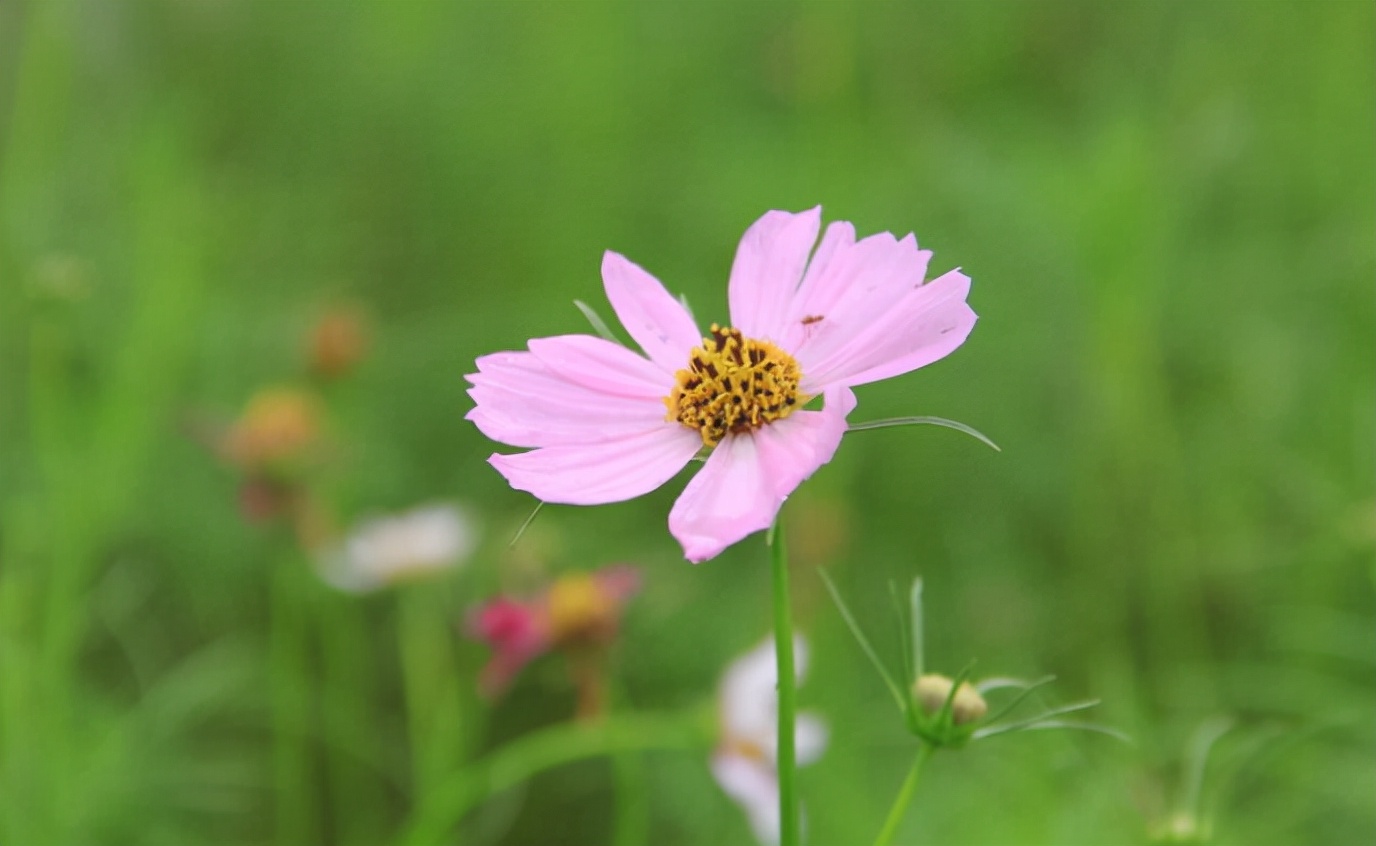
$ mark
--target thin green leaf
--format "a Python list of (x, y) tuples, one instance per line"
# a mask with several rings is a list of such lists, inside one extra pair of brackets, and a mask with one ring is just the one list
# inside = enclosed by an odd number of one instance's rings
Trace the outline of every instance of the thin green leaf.
[(1057, 717), (1086, 710), (1100, 704), (1100, 700), (1086, 700), (1046, 711), (1036, 716), (1004, 725), (991, 725), (974, 733), (972, 737), (977, 739), (1025, 729), (1035, 724), (1042, 723)]
[[(987, 722), (992, 724), (1008, 715), (1037, 690), (1053, 681), (1056, 677), (1048, 675), (1026, 686), (1012, 699), (995, 713)], [(986, 691), (981, 690), (981, 695)]]
[(1078, 730), (1107, 735), (1130, 745), (1135, 745), (1135, 741), (1124, 732), (1099, 724), (1069, 721), (1049, 720), (1025, 726), (1022, 731), (1063, 729), (1070, 730)]
[(886, 684), (900, 709), (906, 711), (907, 702), (900, 689), (885, 668), (864, 634), (830, 578), (825, 571), (819, 568), (818, 573), (847, 625), (865, 653)]
[[(1249, 730), (1249, 734), (1237, 733), (1227, 757), (1215, 764), (1213, 779), (1208, 798), (1202, 804), (1199, 818), (1202, 825), (1209, 825), (1235, 786), (1287, 745), (1303, 742), (1306, 732), (1298, 732), (1287, 726), (1272, 725)], [(1316, 726), (1313, 730), (1323, 730)]]
[(1192, 735), (1187, 756), (1187, 769), (1184, 796), (1183, 810), (1197, 818), (1201, 818), (1203, 813), (1201, 798), (1206, 766), (1216, 742), (1233, 729), (1234, 721), (1227, 717), (1215, 717), (1204, 722)]
[(982, 695), (998, 690), (1009, 689), (1017, 689), (1022, 690), (1037, 685), (1043, 684), (1047, 679), (1051, 679), (1055, 677), (1049, 676), (1033, 681), (1029, 681), (1012, 677), (993, 677), (982, 680), (975, 685), (976, 690)]
[(974, 428), (960, 422), (933, 416), (908, 416), (849, 424), (847, 431), (852, 432), (912, 425), (933, 425), (952, 429), (966, 434), (982, 442), (996, 451), (1001, 451), (1000, 447), (989, 438)]
[(912, 636), (911, 621), (898, 596), (896, 584), (890, 580), (889, 589), (892, 603), (899, 622), (900, 632), (900, 644), (906, 683), (909, 688), (921, 674), (911, 650)]
[(913, 657), (915, 678), (920, 677), (925, 671), (925, 658), (924, 619), (922, 595), (923, 587), (922, 577), (915, 577), (909, 596), (911, 628), (910, 635)]
[(606, 340), (619, 344), (620, 342), (606, 323), (594, 309), (582, 301), (575, 299), (573, 303), (585, 316), (599, 336)]
[(954, 700), (962, 685), (967, 682), (973, 672), (976, 662), (972, 659), (957, 675), (953, 680), (941, 709), (943, 728), (948, 731), (954, 724)]
[(545, 503), (543, 500), (538, 500), (536, 505), (530, 514), (521, 525), (509, 543), (507, 548), (514, 547), (542, 509)]

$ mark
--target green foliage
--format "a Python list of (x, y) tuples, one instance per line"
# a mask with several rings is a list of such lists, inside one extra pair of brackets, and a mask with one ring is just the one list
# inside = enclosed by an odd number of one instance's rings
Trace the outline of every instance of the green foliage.
[[(698, 568), (682, 563), (663, 523), (680, 482), (635, 502), (594, 509), (545, 507), (515, 548), (505, 546), (532, 507), (482, 462), (493, 447), (462, 419), (472, 358), (541, 335), (586, 331), (574, 298), (607, 315), (597, 271), (604, 248), (624, 253), (690, 299), (701, 323), (721, 318), (735, 239), (763, 210), (816, 205), (866, 231), (913, 229), (936, 253), (933, 270), (963, 266), (981, 322), (963, 349), (927, 370), (861, 390), (857, 421), (930, 414), (974, 425), (1004, 451), (926, 426), (856, 435), (789, 503), (796, 618), (814, 648), (801, 706), (830, 716), (831, 749), (799, 776), (811, 843), (855, 843), (876, 829), (911, 759), (912, 740), (814, 573), (825, 564), (887, 665), (899, 666), (900, 646), (882, 638), (890, 583), (925, 578), (927, 658), (1005, 676), (1056, 673), (1058, 695), (1103, 700), (1095, 719), (1131, 734), (1133, 748), (1070, 732), (1021, 733), (931, 762), (897, 843), (1131, 843), (1165, 835), (1183, 804), (1208, 815), (1210, 843), (1352, 844), (1376, 834), (1372, 662), (1376, 530), (1373, 269), (1376, 18), (1370, 3), (401, 3), (29, 2), (0, 4), (0, 843), (374, 843), (430, 823), (413, 810), (463, 807), (462, 843), (589, 843), (610, 839), (615, 771), (605, 759), (554, 770), (475, 808), (474, 784), (510, 788), (529, 760), (579, 761), (585, 736), (553, 727), (574, 710), (568, 681), (555, 664), (540, 665), (491, 711), (471, 689), (484, 654), (457, 633), (472, 601), (537, 573), (634, 559), (647, 577), (616, 652), (625, 706), (657, 713), (702, 708), (723, 665), (769, 629), (768, 563), (757, 538)], [(484, 552), (465, 573), (397, 595), (343, 596), (318, 582), (290, 538), (239, 519), (233, 477), (192, 435), (202, 421), (229, 421), (258, 387), (302, 379), (298, 339), (320, 309), (342, 298), (365, 304), (375, 322), (371, 356), (326, 395), (336, 450), (320, 488), (343, 518), (444, 497), (473, 503), (489, 526)], [(638, 738), (652, 843), (746, 842), (749, 829), (707, 775), (704, 746)], [(1189, 738), (1216, 714), (1235, 720), (1201, 778)], [(493, 750), (530, 735), (552, 744), (515, 763)]]

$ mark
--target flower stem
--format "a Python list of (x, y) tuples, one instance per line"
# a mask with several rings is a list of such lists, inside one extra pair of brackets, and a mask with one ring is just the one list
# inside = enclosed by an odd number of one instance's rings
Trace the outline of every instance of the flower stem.
[(459, 765), (465, 755), (465, 716), (455, 676), (447, 622), (443, 606), (432, 590), (415, 586), (399, 594), (399, 650), (405, 695), (412, 767), (412, 791), (417, 801), (442, 780), (446, 773)]
[(794, 667), (793, 640), (790, 606), (787, 554), (781, 515), (775, 521), (770, 540), (772, 554), (774, 619), (778, 688), (778, 728), (777, 761), (780, 795), (781, 846), (796, 846), (799, 842), (799, 817), (796, 791), (795, 716), (796, 709), (795, 692), (796, 677)]
[[(636, 846), (649, 842), (650, 808), (643, 754), (638, 750), (624, 750), (613, 754), (612, 761), (615, 790), (615, 813), (613, 825), (613, 846)], [(625, 690), (618, 685), (612, 688), (612, 709), (613, 719), (631, 710)]]
[(924, 742), (920, 745), (914, 762), (892, 806), (882, 829), (874, 842), (874, 846), (890, 846), (895, 835), (915, 791), (923, 765), (935, 749), (933, 745)]
[(306, 629), (302, 562), (289, 556), (277, 566), (271, 588), (271, 620), (269, 651), (271, 674), (273, 725), (273, 761), (276, 843), (319, 843), (318, 818), (314, 800), (311, 744), (306, 732), (310, 707), (309, 633)]

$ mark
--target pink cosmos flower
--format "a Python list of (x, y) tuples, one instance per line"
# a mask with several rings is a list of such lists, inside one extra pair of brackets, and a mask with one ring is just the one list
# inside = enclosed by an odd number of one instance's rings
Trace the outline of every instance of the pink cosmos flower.
[[(489, 458), (510, 484), (547, 502), (590, 505), (633, 499), (666, 483), (706, 447), (711, 453), (670, 511), (669, 528), (693, 563), (709, 559), (745, 536), (768, 527), (791, 491), (834, 455), (856, 402), (852, 387), (909, 372), (946, 356), (965, 340), (977, 318), (965, 302), (971, 280), (957, 269), (924, 283), (930, 252), (918, 248), (915, 238), (881, 233), (857, 241), (851, 223), (831, 222), (816, 248), (821, 208), (798, 213), (770, 211), (747, 230), (738, 249), (729, 280), (730, 328), (712, 325), (704, 338), (687, 309), (647, 272), (615, 252), (605, 253), (602, 271), (606, 294), (620, 321), (645, 354), (588, 334), (531, 339), (526, 352), (500, 352), (477, 359), (478, 372), (468, 376), (475, 405), (467, 416), (491, 439), (532, 451)], [(816, 396), (825, 399), (820, 410), (804, 409)]]

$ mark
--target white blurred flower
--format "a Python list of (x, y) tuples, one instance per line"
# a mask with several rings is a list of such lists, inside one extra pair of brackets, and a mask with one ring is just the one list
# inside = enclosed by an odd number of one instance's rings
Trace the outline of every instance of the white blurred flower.
[(465, 563), (476, 546), (477, 532), (472, 520), (464, 510), (453, 504), (435, 504), (421, 507), (393, 516), (376, 518), (360, 523), (341, 544), (323, 557), (320, 568), (322, 578), (339, 589), (351, 592), (366, 592), (399, 582), (420, 578)]
[[(742, 807), (758, 840), (766, 844), (777, 844), (780, 838), (779, 785), (777, 766), (777, 671), (774, 644), (771, 638), (732, 663), (724, 674), (719, 690), (719, 710), (722, 739), (712, 758), (711, 767), (714, 776), (724, 791)], [(795, 717), (795, 741), (797, 764), (804, 765), (819, 759), (827, 743), (827, 727), (817, 715), (802, 713)], [(804, 641), (795, 634), (794, 647), (796, 680), (801, 682), (806, 667), (807, 653)]]

